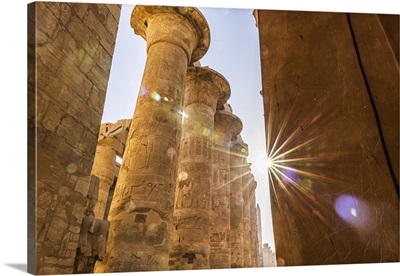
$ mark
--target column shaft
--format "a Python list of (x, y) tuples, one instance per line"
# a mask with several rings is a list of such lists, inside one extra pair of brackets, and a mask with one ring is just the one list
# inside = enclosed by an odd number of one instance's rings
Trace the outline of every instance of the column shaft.
[(243, 168), (243, 162), (245, 157), (241, 149), (244, 147), (238, 142), (236, 141), (231, 144), (230, 165), (230, 179), (231, 183), (230, 188), (230, 218), (231, 240), (231, 268), (243, 268), (243, 202), (242, 183), (243, 175), (242, 176)]
[(221, 99), (226, 99), (230, 92), (229, 85), (223, 77), (209, 68), (194, 67), (188, 71), (184, 110), (185, 117), (183, 125), (182, 138), (180, 143), (179, 160), (174, 215), (174, 229), (172, 233), (170, 256), (170, 270), (197, 269), (210, 269), (210, 194), (212, 179), (212, 145), (211, 134), (214, 129), (214, 115), (216, 111), (217, 104), (221, 103)]
[(92, 174), (97, 176), (100, 180), (99, 189), (98, 200), (94, 209), (95, 216), (96, 218), (105, 219), (104, 215), (107, 203), (109, 190), (114, 180), (116, 153), (112, 146), (113, 146), (113, 137), (107, 137), (102, 140), (98, 141), (97, 147), (92, 170)]
[(230, 227), (230, 165), (230, 146), (232, 137), (236, 137), (242, 129), (242, 124), (239, 118), (234, 115), (231, 112), (225, 111), (218, 111), (215, 116), (215, 128), (213, 136), (213, 181), (211, 186), (212, 206), (212, 218), (210, 243), (211, 247), (210, 268), (231, 268), (231, 245), (230, 238), (231, 234)]
[(251, 257), (250, 228), (251, 230), (250, 221), (250, 191), (249, 186), (253, 178), (251, 174), (251, 171), (249, 167), (250, 164), (246, 164), (249, 166), (244, 168), (244, 174), (242, 183), (243, 195), (243, 242), (244, 240), (243, 247), (243, 257), (244, 267), (251, 267)]
[(155, 7), (136, 6), (132, 13), (131, 22), (133, 28), (147, 40), (147, 58), (142, 81), (141, 89), (137, 102), (121, 168), (109, 215), (111, 226), (109, 235), (108, 252), (105, 263), (104, 268), (99, 267), (98, 272), (168, 270), (168, 257), (174, 194), (174, 184), (176, 177), (176, 155), (178, 142), (181, 134), (181, 116), (178, 112), (181, 108), (186, 76), (186, 71), (190, 56), (197, 43), (197, 33), (191, 22), (184, 17), (176, 13), (175, 9)]

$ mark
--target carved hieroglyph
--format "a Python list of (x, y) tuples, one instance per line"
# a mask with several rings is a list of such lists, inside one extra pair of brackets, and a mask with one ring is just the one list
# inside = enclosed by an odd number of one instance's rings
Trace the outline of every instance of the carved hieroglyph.
[(210, 208), (211, 202), (210, 191), (212, 179), (212, 136), (214, 132), (214, 115), (217, 108), (221, 108), (230, 95), (230, 86), (223, 76), (213, 70), (206, 67), (192, 67), (188, 70), (184, 103), (184, 117), (181, 142), (180, 143), (179, 160), (174, 213), (174, 228), (171, 236), (170, 265), (170, 270), (193, 269), (205, 269), (210, 268)]
[(109, 220), (111, 224), (106, 258), (103, 264), (97, 266), (94, 272), (168, 270), (168, 257), (170, 234), (170, 221), (172, 217), (176, 174), (177, 146), (180, 138), (182, 119), (181, 113), (182, 99), (186, 80), (187, 66), (201, 58), (207, 50), (210, 41), (208, 24), (197, 8), (188, 8), (152, 6), (139, 6), (134, 7), (131, 17), (131, 25), (137, 35), (141, 35), (147, 42), (147, 58), (139, 94), (120, 172), (109, 214)]
[(248, 145), (242, 142), (240, 136), (234, 141), (232, 141), (230, 151), (230, 179), (231, 183), (230, 188), (230, 219), (231, 241), (231, 268), (239, 268), (244, 267), (243, 256), (243, 243), (245, 242), (243, 239), (243, 194), (242, 190), (243, 170), (244, 172), (243, 165), (246, 161), (246, 158), (248, 154)]
[(258, 267), (259, 265), (259, 258), (258, 237), (257, 217), (256, 212), (256, 200), (255, 191), (257, 186), (257, 182), (254, 180), (250, 183), (249, 190), (250, 188), (249, 197), (249, 201), (250, 223), (250, 257), (251, 260), (250, 265), (252, 267)]
[(228, 110), (219, 110), (215, 115), (214, 121), (215, 125), (213, 136), (213, 179), (211, 187), (211, 214), (210, 245), (211, 249), (210, 260), (210, 268), (231, 268), (230, 215), (230, 188), (231, 184), (230, 177), (230, 147), (232, 137), (236, 137), (242, 130), (242, 121)]
[(250, 185), (254, 179), (254, 177), (251, 173), (250, 164), (248, 162), (244, 168), (242, 184), (243, 202), (243, 219), (242, 217), (243, 225), (243, 263), (244, 267), (251, 267), (251, 252), (250, 233), (251, 229), (250, 210)]

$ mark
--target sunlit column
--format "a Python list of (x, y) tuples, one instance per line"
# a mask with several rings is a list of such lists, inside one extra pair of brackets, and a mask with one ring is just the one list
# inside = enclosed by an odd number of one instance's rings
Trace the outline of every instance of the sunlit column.
[(100, 179), (98, 198), (94, 211), (95, 217), (101, 219), (107, 219), (105, 212), (108, 207), (109, 209), (109, 194), (110, 188), (113, 184), (118, 174), (116, 167), (116, 157), (123, 155), (131, 120), (127, 119), (128, 120), (119, 120), (115, 123), (105, 123), (101, 125), (96, 150), (92, 171), (92, 175), (96, 175)]
[(251, 173), (250, 165), (252, 164), (247, 163), (244, 168), (242, 184), (243, 202), (243, 263), (244, 267), (251, 267), (251, 241), (250, 243), (251, 238), (250, 231), (251, 227), (250, 216), (250, 186), (254, 178), (254, 177)]
[(214, 130), (214, 115), (217, 108), (221, 108), (231, 94), (229, 84), (222, 75), (213, 70), (206, 67), (193, 67), (188, 69), (184, 105), (182, 135), (180, 145), (178, 169), (178, 177), (176, 185), (176, 190), (174, 214), (174, 227), (171, 237), (170, 270), (197, 269), (205, 269), (210, 268), (210, 191), (212, 180), (212, 140), (211, 136)]
[(181, 133), (182, 116), (180, 112), (182, 105), (182, 99), (186, 80), (187, 66), (201, 58), (207, 50), (210, 41), (208, 24), (198, 9), (160, 6), (139, 6), (134, 7), (131, 17), (131, 25), (135, 32), (147, 41), (147, 58), (139, 94), (115, 191), (109, 214), (109, 220), (111, 224), (107, 247), (108, 253), (103, 265), (96, 268), (96, 272), (168, 270), (168, 256), (172, 217), (176, 174), (176, 152)]
[(250, 260), (251, 258), (250, 265), (252, 267), (259, 267), (258, 240), (257, 218), (256, 211), (256, 202), (255, 191), (257, 186), (257, 182), (254, 180), (250, 183), (249, 190), (249, 200), (250, 222)]
[(242, 142), (240, 136), (236, 140), (232, 141), (230, 151), (230, 179), (231, 183), (230, 188), (230, 213), (231, 245), (231, 268), (240, 268), (244, 266), (243, 259), (243, 195), (242, 191), (243, 169), (243, 163), (246, 157), (248, 146)]
[(236, 137), (241, 131), (243, 126), (241, 120), (229, 111), (225, 110), (220, 110), (215, 115), (215, 127), (213, 137), (213, 179), (211, 187), (212, 209), (211, 231), (210, 242), (211, 247), (210, 264), (210, 268), (231, 268), (231, 263), (230, 223), (230, 188), (231, 184), (230, 177), (230, 147), (232, 137)]
[(111, 137), (105, 137), (98, 140), (96, 150), (94, 161), (92, 169), (92, 175), (96, 175), (100, 180), (99, 187), (98, 199), (94, 209), (95, 217), (100, 219), (104, 219), (104, 215), (106, 207), (108, 196), (109, 190), (114, 181), (115, 173), (115, 168), (116, 152), (113, 147), (115, 138)]

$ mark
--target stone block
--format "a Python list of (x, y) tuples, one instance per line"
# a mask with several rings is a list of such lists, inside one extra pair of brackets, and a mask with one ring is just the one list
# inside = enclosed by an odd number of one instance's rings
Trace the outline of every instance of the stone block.
[(96, 64), (95, 63), (92, 57), (88, 54), (84, 48), (80, 48), (82, 49), (79, 49), (79, 55), (78, 53), (79, 58), (79, 62), (78, 67), (80, 71), (84, 74), (86, 74), (91, 71), (92, 67)]
[(93, 11), (89, 9), (87, 17), (84, 18), (84, 22), (87, 27), (94, 33), (96, 33), (100, 43), (106, 50), (110, 55), (112, 55), (114, 51), (115, 38), (110, 31), (108, 31), (104, 24), (106, 22), (101, 22), (96, 16)]
[[(89, 129), (85, 129), (84, 134), (83, 132), (82, 138), (80, 142), (77, 146), (77, 150), (82, 151), (80, 152), (86, 153), (90, 155), (95, 153), (96, 147), (96, 143), (93, 141), (96, 141), (97, 135), (98, 134), (92, 133)], [(89, 144), (88, 141), (91, 141)]]
[[(49, 51), (47, 47), (44, 46), (40, 47), (36, 47), (38, 72), (40, 72), (43, 66), (47, 67), (52, 73), (52, 74), (56, 74), (59, 71), (61, 62), (58, 56)], [(38, 85), (41, 84), (41, 79), (38, 80)]]
[(69, 187), (61, 186), (58, 192), (58, 194), (62, 197), (68, 196), (70, 193), (70, 189)]
[[(80, 228), (75, 226), (70, 226), (71, 233), (72, 232), (76, 233), (77, 234), (72, 234), (70, 240), (74, 242), (78, 242), (79, 240), (79, 236)], [(75, 228), (73, 232), (71, 229), (73, 227)], [(79, 229), (77, 233), (76, 232), (76, 228), (78, 228)]]
[(67, 217), (66, 212), (64, 206), (60, 205), (59, 204), (56, 208), (55, 213), (54, 215), (58, 217), (63, 218), (65, 220), (67, 220)]
[(76, 183), (75, 190), (76, 191), (80, 193), (85, 197), (87, 196), (90, 184), (89, 179), (89, 177), (80, 177)]
[(65, 231), (66, 230), (68, 225), (64, 218), (56, 216), (54, 216), (51, 222), (49, 229), (47, 233), (47, 237), (50, 242), (57, 244), (59, 244), (61, 241)]
[(104, 89), (99, 89), (100, 86), (97, 84), (95, 84), (91, 92), (89, 100), (89, 104), (94, 110), (100, 114), (102, 114), (103, 106), (104, 108), (104, 103), (103, 99), (105, 99), (105, 95), (106, 93)]
[(91, 35), (91, 30), (86, 27), (78, 17), (74, 16), (72, 16), (70, 21), (67, 27), (68, 30), (74, 39), (76, 40), (78, 44), (85, 44), (89, 39)]
[(96, 53), (99, 46), (99, 42), (97, 37), (96, 34), (91, 34), (91, 35), (87, 43), (83, 44), (82, 46), (90, 56), (94, 58), (96, 57)]
[(71, 13), (72, 11), (71, 7), (69, 3), (66, 3), (46, 2), (46, 4), (45, 4), (54, 14), (61, 22), (64, 25), (66, 25), (69, 21), (71, 17)]
[[(79, 234), (80, 232), (80, 226), (75, 226), (71, 225), (69, 228), (70, 231), (75, 234)], [(71, 240), (73, 240), (72, 238)]]
[(78, 144), (81, 139), (82, 136), (84, 131), (84, 127), (79, 123), (73, 117), (69, 116), (65, 116), (62, 120), (57, 130), (57, 135), (58, 135), (63, 138), (66, 142), (67, 143), (71, 145), (75, 145)]
[(76, 250), (78, 245), (78, 243), (76, 242), (70, 242), (68, 245), (67, 249), (70, 250)]
[(54, 39), (58, 31), (59, 24), (58, 20), (54, 15), (51, 10), (49, 10), (43, 2), (41, 3), (37, 3), (36, 22), (37, 31), (45, 33), (48, 37)]
[(107, 5), (108, 10), (109, 8), (110, 13), (116, 21), (117, 22), (119, 22), (120, 15), (121, 9), (121, 5)]
[(110, 71), (111, 65), (112, 56), (108, 53), (102, 45), (101, 46), (100, 44), (95, 53), (94, 63), (103, 71), (107, 74)]
[[(107, 88), (109, 72), (109, 68), (107, 68), (104, 70), (100, 67), (97, 65), (95, 66), (93, 66), (90, 71), (86, 74), (87, 78), (93, 81), (93, 82), (102, 92), (102, 89), (106, 89)], [(104, 99), (102, 102), (103, 106), (104, 104)]]
[(84, 17), (87, 15), (89, 6), (87, 3), (80, 3), (78, 4), (74, 4), (71, 6), (74, 12), (78, 15), (79, 19), (83, 22)]

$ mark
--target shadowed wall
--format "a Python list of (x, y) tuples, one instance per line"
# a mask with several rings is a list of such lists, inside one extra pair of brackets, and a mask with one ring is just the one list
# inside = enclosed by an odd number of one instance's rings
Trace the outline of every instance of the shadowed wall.
[(259, 32), (267, 148), (274, 165), (269, 169), (274, 232), (278, 265), (303, 265), (384, 262), (399, 262), (399, 203), (398, 199), (399, 149), (399, 87), (398, 52), (399, 16), (390, 15), (329, 13), (284, 11), (255, 11)]
[(41, 2), (28, 4), (28, 196), (28, 272), (35, 274), (63, 274), (72, 273), (89, 184), (90, 175), (99, 131), (119, 19), (121, 5), (111, 5)]

